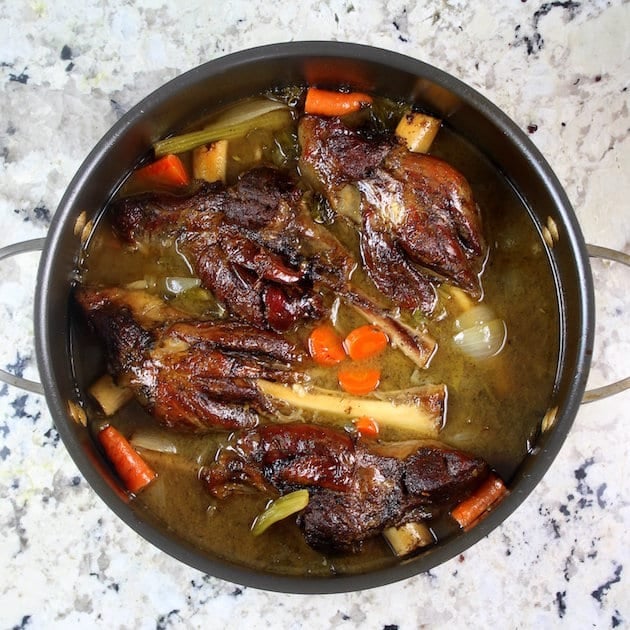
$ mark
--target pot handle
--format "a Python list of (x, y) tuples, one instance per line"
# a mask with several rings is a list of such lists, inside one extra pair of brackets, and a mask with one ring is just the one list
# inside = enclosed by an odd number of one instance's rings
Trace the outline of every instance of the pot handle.
[[(585, 391), (582, 403), (594, 402), (613, 395), (630, 388), (630, 376), (611, 384)], [(0, 261), (24, 253), (43, 250), (46, 238), (38, 238), (6, 246), (0, 249)], [(0, 368), (0, 381), (12, 385), (33, 393), (43, 394), (44, 390), (41, 383), (20, 377)], [(630, 267), (630, 255), (608, 248), (587, 244), (587, 254), (593, 258), (602, 258), (623, 264)]]
[[(630, 388), (630, 377), (627, 377), (611, 384), (585, 391), (582, 401), (584, 403), (596, 401), (621, 392)], [(617, 262), (630, 267), (630, 255), (624, 253), (619, 251), (598, 246), (586, 244), (587, 254), (592, 258), (600, 258)]]
[[(43, 251), (46, 238), (38, 238), (6, 246), (0, 249), (0, 261), (24, 253), (34, 251)], [(20, 388), (33, 393), (43, 394), (44, 390), (42, 384), (10, 373), (0, 368), (0, 381)]]

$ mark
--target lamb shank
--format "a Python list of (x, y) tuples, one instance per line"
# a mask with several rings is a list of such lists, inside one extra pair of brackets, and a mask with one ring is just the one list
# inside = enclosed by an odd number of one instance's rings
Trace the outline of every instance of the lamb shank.
[(245, 172), (233, 186), (203, 185), (191, 195), (181, 197), (165, 194), (154, 194), (125, 198), (113, 205), (111, 214), (114, 227), (123, 240), (134, 245), (149, 240), (169, 239), (175, 241), (201, 281), (234, 316), (256, 327), (284, 331), (298, 321), (319, 318), (323, 313), (323, 302), (319, 286), (323, 285), (334, 290), (344, 287), (356, 263), (337, 240), (324, 228), (312, 220), (302, 192), (288, 175), (275, 169), (261, 167)]
[(271, 401), (262, 395), (254, 383), (256, 379), (263, 378), (282, 383), (292, 383), (304, 380), (303, 366), (304, 353), (281, 335), (273, 331), (258, 329), (241, 322), (205, 322), (189, 321), (186, 314), (166, 305), (160, 298), (140, 291), (80, 288), (75, 293), (75, 298), (105, 346), (109, 371), (115, 376), (119, 385), (130, 387), (140, 401), (159, 422), (174, 429), (200, 431), (233, 429), (257, 426), (260, 412), (270, 413), (273, 409)]
[(221, 498), (248, 487), (279, 494), (302, 488), (309, 489), (309, 503), (297, 519), (309, 546), (329, 552), (357, 552), (364, 541), (383, 532), (385, 528), (434, 517), (467, 496), (480, 485), (489, 472), (487, 465), (482, 460), (432, 441), (413, 441), (381, 444), (368, 440), (357, 440), (342, 431), (326, 427), (302, 423), (264, 426), (238, 433), (231, 443), (221, 450), (213, 463), (201, 470), (200, 477), (211, 494)]
[[(301, 149), (300, 168), (311, 184), (326, 197), (333, 210), (347, 215), (361, 226), (361, 259), (377, 288), (397, 305), (430, 313), (434, 308), (436, 300), (434, 284), (447, 279), (476, 298), (481, 294), (480, 275), (485, 254), (480, 213), (466, 179), (452, 166), (436, 157), (411, 152), (388, 136), (384, 139), (372, 138), (358, 129), (347, 126), (341, 119), (303, 116), (299, 124), (299, 137)], [(353, 199), (352, 187), (360, 193), (359, 209), (346, 202)]]

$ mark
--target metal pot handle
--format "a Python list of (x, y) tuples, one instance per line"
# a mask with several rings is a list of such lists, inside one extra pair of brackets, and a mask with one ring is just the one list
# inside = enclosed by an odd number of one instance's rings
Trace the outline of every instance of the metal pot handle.
[[(585, 391), (582, 403), (594, 402), (613, 395), (630, 388), (630, 376), (611, 384)], [(14, 244), (0, 248), (0, 261), (24, 253), (34, 251), (42, 251), (45, 243), (45, 237)], [(43, 394), (44, 390), (41, 383), (20, 377), (0, 368), (0, 381), (23, 389), (33, 393)], [(593, 258), (602, 258), (623, 264), (630, 267), (630, 255), (607, 248), (588, 244), (587, 249), (588, 255)]]
[[(45, 238), (38, 238), (6, 246), (0, 249), (0, 261), (23, 253), (34, 251), (42, 251), (44, 247)], [(0, 368), (0, 381), (15, 386), (33, 393), (43, 394), (44, 390), (42, 384), (10, 373)]]
[[(627, 377), (611, 384), (585, 391), (582, 401), (584, 403), (600, 400), (630, 388), (630, 377)], [(589, 256), (593, 258), (601, 258), (617, 262), (630, 267), (630, 256), (622, 252), (615, 250), (587, 244), (586, 248)]]

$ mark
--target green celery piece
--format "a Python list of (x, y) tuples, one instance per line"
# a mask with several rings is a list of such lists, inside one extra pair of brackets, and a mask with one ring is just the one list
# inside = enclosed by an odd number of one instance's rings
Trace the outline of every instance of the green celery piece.
[(273, 524), (303, 509), (308, 505), (309, 499), (309, 494), (307, 489), (301, 489), (282, 496), (272, 501), (262, 513), (258, 515), (253, 524), (251, 531), (254, 536), (258, 536)]
[(246, 136), (249, 132), (255, 129), (267, 129), (273, 131), (281, 129), (291, 123), (291, 114), (289, 108), (273, 109), (261, 115), (246, 120), (230, 123), (220, 123), (212, 124), (201, 130), (167, 138), (156, 142), (153, 146), (156, 158), (173, 153), (182, 153), (193, 149), (199, 146), (220, 140), (232, 140)]

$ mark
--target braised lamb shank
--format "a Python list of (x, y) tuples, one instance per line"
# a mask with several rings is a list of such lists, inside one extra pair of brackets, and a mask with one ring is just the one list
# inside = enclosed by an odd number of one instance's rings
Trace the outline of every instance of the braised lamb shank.
[(164, 194), (154, 194), (122, 199), (112, 207), (112, 222), (119, 235), (129, 243), (168, 238), (177, 242), (179, 249), (186, 257), (201, 281), (234, 316), (252, 325), (283, 331), (299, 320), (320, 318), (323, 313), (322, 298), (317, 286), (322, 285), (334, 290), (344, 287), (355, 263), (338, 241), (324, 228), (312, 220), (302, 192), (288, 175), (274, 169), (262, 167), (245, 172), (233, 186), (203, 185), (192, 195), (183, 197)]
[(232, 443), (220, 451), (214, 463), (202, 469), (200, 477), (212, 494), (221, 498), (249, 486), (268, 492), (282, 493), (301, 488), (309, 488), (309, 504), (299, 515), (298, 522), (309, 545), (322, 551), (357, 552), (363, 541), (379, 534), (386, 528), (433, 517), (467, 496), (480, 484), (488, 473), (488, 466), (481, 460), (431, 441), (420, 441), (380, 444), (367, 440), (356, 440), (342, 431), (310, 424), (289, 424), (285, 425), (269, 425), (238, 433)]
[(188, 315), (168, 306), (158, 297), (139, 291), (79, 288), (75, 293), (75, 298), (105, 345), (108, 368), (120, 385), (130, 387), (147, 410), (163, 424), (178, 430), (206, 431), (210, 429), (227, 430), (257, 426), (260, 412), (273, 412), (273, 404), (256, 388), (255, 379), (263, 378), (283, 383), (293, 383), (304, 379), (302, 364), (304, 353), (275, 331), (258, 329), (242, 322), (187, 322)]
[[(373, 139), (346, 125), (341, 119), (303, 116), (299, 124), (299, 137), (301, 148), (300, 169), (312, 185), (324, 195), (334, 210), (347, 214), (361, 225), (361, 253), (363, 262), (372, 280), (381, 292), (399, 306), (431, 312), (435, 306), (436, 296), (433, 285), (436, 281), (447, 280), (478, 298), (481, 292), (479, 276), (485, 253), (479, 210), (474, 201), (471, 189), (462, 174), (442, 160), (428, 155), (413, 153), (389, 138), (383, 140)], [(360, 194), (359, 216), (354, 215), (354, 209), (346, 203), (349, 187), (357, 189)]]

